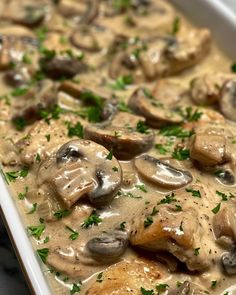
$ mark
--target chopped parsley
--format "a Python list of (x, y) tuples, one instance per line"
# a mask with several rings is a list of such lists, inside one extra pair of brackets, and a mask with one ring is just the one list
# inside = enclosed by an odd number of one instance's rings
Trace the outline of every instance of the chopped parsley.
[(145, 288), (141, 287), (140, 290), (142, 295), (155, 295), (153, 290), (146, 290)]
[(114, 9), (121, 11), (128, 9), (130, 6), (131, 8), (132, 0), (113, 0), (112, 3)]
[(49, 236), (47, 236), (44, 240), (43, 242), (44, 244), (49, 242)]
[(16, 180), (17, 179), (22, 177), (23, 178), (27, 176), (28, 174), (28, 169), (24, 168), (23, 169), (19, 171), (15, 171), (7, 172), (4, 174), (3, 170), (2, 173), (3, 174), (5, 179), (8, 185), (11, 182), (15, 182)]
[(146, 126), (145, 122), (141, 121), (138, 121), (137, 125), (136, 126), (136, 131), (138, 131), (140, 133), (144, 134), (148, 134), (150, 132), (148, 127)]
[(199, 190), (195, 190), (192, 188), (186, 188), (185, 191), (187, 192), (191, 192), (193, 197), (201, 198), (201, 194)]
[(216, 194), (221, 197), (222, 201), (227, 201), (232, 198), (235, 198), (235, 196), (231, 193), (228, 195), (217, 190), (216, 189)]
[(219, 211), (221, 207), (221, 203), (219, 203), (216, 207), (212, 209), (212, 212), (215, 214), (217, 214)]
[(146, 186), (143, 184), (139, 184), (141, 185), (135, 185), (135, 187), (142, 191), (146, 193), (148, 192)]
[(68, 216), (70, 213), (70, 211), (66, 209), (62, 210), (58, 210), (58, 211), (54, 213), (54, 216), (59, 220), (63, 218)]
[(172, 31), (172, 35), (175, 35), (179, 32), (180, 28), (181, 21), (180, 17), (177, 16), (174, 20), (173, 22)]
[(231, 71), (234, 73), (236, 73), (236, 63), (233, 63), (231, 66)]
[(133, 194), (130, 192), (124, 193), (120, 191), (119, 190), (118, 195), (122, 195), (122, 196), (131, 198), (136, 199), (140, 199), (143, 197), (141, 196), (137, 196)]
[(184, 232), (182, 231), (184, 231), (183, 228), (183, 222), (182, 220), (179, 227), (180, 231)]
[(79, 233), (75, 231), (71, 228), (68, 226), (64, 227), (69, 230), (71, 233), (72, 234), (68, 237), (73, 241), (76, 240), (78, 238), (79, 234)]
[(194, 255), (197, 256), (199, 255), (200, 247), (196, 248), (194, 250)]
[(153, 222), (153, 217), (152, 216), (148, 216), (144, 221), (144, 228), (146, 228), (150, 226)]
[(12, 121), (13, 124), (17, 130), (22, 131), (25, 127), (27, 124), (24, 118), (20, 117), (15, 117), (17, 118), (13, 118)]
[(182, 207), (179, 205), (175, 205), (175, 210), (178, 211), (182, 211)]
[(118, 107), (119, 111), (124, 112), (131, 112), (130, 108), (128, 106), (124, 101), (120, 101), (118, 104)]
[(167, 137), (171, 137), (184, 138), (191, 137), (194, 133), (194, 131), (192, 130), (187, 130), (183, 129), (183, 127), (179, 125), (173, 125), (171, 126), (167, 126), (160, 129), (160, 134)]
[(18, 87), (14, 89), (11, 93), (12, 96), (15, 97), (22, 96), (26, 94), (28, 92), (29, 88), (30, 87), (23, 86), (22, 87)]
[(111, 149), (109, 153), (106, 157), (106, 159), (111, 160), (112, 160), (113, 155), (113, 151)]
[(159, 203), (158, 201), (157, 205), (164, 204), (169, 204), (173, 202), (177, 202), (177, 200), (173, 197), (175, 197), (175, 193), (173, 191), (172, 193), (165, 196), (165, 198), (163, 198)]
[(155, 144), (155, 147), (161, 155), (165, 155), (170, 151), (162, 144)]
[(37, 153), (35, 159), (38, 163), (39, 162), (41, 161), (41, 157), (40, 157), (39, 153)]
[(191, 122), (198, 121), (201, 117), (203, 113), (198, 110), (198, 109), (193, 110), (193, 108), (191, 107), (186, 107), (185, 110), (180, 109), (179, 111), (181, 116), (182, 116), (185, 121)]
[(61, 108), (57, 105), (56, 104), (52, 110), (42, 109), (39, 111), (39, 116), (43, 119), (44, 119), (46, 123), (50, 124), (50, 120), (54, 119), (55, 120), (59, 119), (60, 118), (60, 114), (63, 112), (62, 108)]
[(119, 229), (123, 231), (125, 230), (126, 225), (126, 221), (122, 221), (124, 222), (120, 223)]
[(211, 281), (211, 288), (214, 289), (215, 289), (217, 285), (217, 281), (215, 280), (213, 281)]
[(97, 282), (101, 283), (103, 280), (103, 272), (102, 272), (98, 274), (96, 279), (96, 283)]
[(170, 287), (169, 286), (168, 284), (159, 284), (157, 285), (156, 286), (156, 290), (158, 291), (158, 295), (162, 292), (166, 291), (166, 289)]
[(47, 142), (50, 142), (51, 136), (50, 134), (46, 134), (45, 136), (47, 140)]
[(47, 258), (49, 253), (49, 249), (47, 248), (41, 248), (43, 249), (39, 249), (38, 248), (37, 253), (41, 259), (43, 263), (46, 263)]
[(81, 291), (81, 285), (80, 284), (76, 284), (74, 282), (70, 291), (70, 294), (72, 295)]
[(79, 122), (77, 122), (73, 127), (69, 121), (67, 124), (67, 127), (68, 131), (67, 136), (70, 137), (76, 136), (80, 138), (83, 138), (84, 134), (83, 129), (83, 125)]
[(24, 54), (22, 58), (22, 62), (25, 64), (32, 64), (32, 61), (30, 57), (26, 54)]
[(28, 193), (29, 188), (27, 185), (24, 190), (24, 192), (20, 192), (18, 195), (18, 198), (21, 200), (25, 199), (27, 193)]
[(36, 212), (37, 207), (37, 203), (35, 203), (32, 205), (32, 209), (26, 214), (32, 214)]
[(45, 229), (45, 225), (43, 224), (38, 225), (40, 226), (31, 226), (27, 227), (27, 229), (31, 236), (33, 236), (37, 239), (41, 239), (40, 238)]
[(83, 223), (81, 225), (82, 228), (86, 228), (86, 229), (94, 225), (96, 225), (96, 226), (100, 223), (102, 222), (102, 218), (101, 218), (94, 212), (92, 212), (92, 213), (89, 217), (85, 219)]
[(112, 166), (112, 170), (115, 172), (118, 172), (119, 171), (118, 167), (114, 166), (113, 168)]
[(189, 149), (188, 149), (184, 147), (176, 147), (173, 152), (172, 155), (173, 158), (178, 160), (181, 161), (189, 159), (190, 153)]
[(111, 87), (116, 90), (125, 90), (127, 85), (129, 85), (133, 84), (133, 76), (131, 75), (127, 75), (119, 77), (118, 77), (114, 84), (111, 84)]

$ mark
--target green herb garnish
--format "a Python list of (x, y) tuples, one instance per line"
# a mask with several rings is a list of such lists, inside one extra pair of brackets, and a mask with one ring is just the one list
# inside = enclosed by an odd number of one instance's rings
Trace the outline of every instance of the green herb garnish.
[(83, 223), (81, 225), (82, 228), (88, 228), (92, 226), (92, 225), (96, 225), (96, 226), (100, 223), (102, 222), (102, 218), (100, 218), (94, 211), (89, 217), (85, 219)]
[(201, 194), (199, 190), (195, 190), (192, 188), (186, 188), (185, 191), (187, 192), (191, 192), (193, 197), (201, 198)]
[(78, 238), (79, 234), (79, 233), (75, 231), (71, 228), (68, 226), (66, 226), (66, 230), (67, 228), (71, 233), (72, 234), (68, 237), (73, 241), (76, 240)]
[(28, 232), (29, 230), (30, 235), (35, 237), (36, 239), (40, 239), (41, 236), (45, 229), (45, 225), (43, 224), (38, 225), (40, 226), (31, 226), (27, 227)]
[(47, 248), (41, 248), (43, 249), (38, 249), (37, 252), (43, 263), (46, 263), (47, 258), (49, 253), (49, 249)]

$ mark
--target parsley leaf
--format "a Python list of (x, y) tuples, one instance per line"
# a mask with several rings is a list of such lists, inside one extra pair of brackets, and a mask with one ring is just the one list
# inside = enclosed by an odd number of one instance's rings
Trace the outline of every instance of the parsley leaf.
[(221, 205), (221, 203), (219, 203), (216, 207), (211, 210), (214, 214), (217, 214), (219, 212)]
[(81, 286), (78, 284), (73, 283), (72, 289), (70, 290), (70, 294), (72, 295), (81, 291)]
[(167, 155), (165, 154), (169, 152), (169, 150), (162, 144), (155, 144), (155, 147), (161, 155)]
[(111, 149), (109, 153), (106, 157), (106, 159), (111, 160), (112, 160), (113, 155), (113, 151)]
[(194, 112), (192, 107), (186, 107), (185, 110), (180, 109), (179, 111), (181, 116), (182, 116), (185, 121), (191, 122), (198, 121), (201, 117), (203, 113), (201, 112), (197, 109), (196, 108)]
[(200, 247), (196, 248), (194, 250), (194, 255), (196, 256), (200, 255), (199, 254)]
[(140, 288), (142, 295), (155, 295), (153, 290), (146, 290), (146, 289), (142, 287)]
[(29, 189), (27, 185), (24, 190), (24, 192), (19, 193), (18, 196), (19, 199), (22, 200), (26, 197), (26, 193), (27, 194)]
[(13, 118), (12, 121), (13, 124), (17, 130), (22, 131), (25, 127), (27, 124), (24, 118), (20, 117), (15, 117), (17, 118)]
[(101, 283), (103, 280), (102, 276), (103, 278), (103, 272), (102, 272), (98, 274), (96, 279), (96, 283), (97, 282)]
[(184, 138), (191, 137), (194, 133), (194, 131), (192, 130), (187, 130), (183, 129), (180, 125), (170, 125), (172, 126), (167, 126), (160, 129), (160, 134), (167, 137), (171, 137)]
[(211, 281), (211, 287), (212, 289), (216, 288), (217, 284), (217, 281), (215, 280), (213, 281)]
[(62, 210), (58, 210), (58, 211), (54, 213), (54, 216), (59, 220), (63, 218), (64, 217), (68, 216), (70, 213), (70, 211), (66, 209)]
[(165, 290), (170, 286), (167, 284), (158, 284), (157, 286), (156, 284), (156, 289), (158, 292), (158, 294), (161, 292), (167, 291)]
[(186, 188), (185, 191), (187, 192), (191, 192), (193, 197), (196, 197), (201, 198), (201, 194), (199, 190), (195, 190), (192, 188)]
[(170, 194), (165, 196), (165, 198), (163, 198), (159, 203), (158, 201), (157, 205), (164, 204), (169, 204), (173, 202), (177, 202), (177, 200), (173, 197), (175, 197), (175, 193), (173, 192)]
[(187, 149), (184, 147), (176, 147), (173, 152), (172, 155), (173, 158), (178, 160), (180, 161), (189, 159), (190, 153), (189, 149)]
[(43, 249), (38, 249), (37, 252), (43, 263), (46, 263), (47, 257), (49, 253), (49, 249), (47, 248), (41, 248)]
[(79, 234), (79, 233), (75, 231), (71, 228), (68, 226), (66, 226), (66, 230), (67, 228), (71, 233), (72, 234), (68, 237), (73, 241), (76, 240), (78, 238)]
[(145, 221), (144, 219), (144, 228), (146, 228), (152, 224), (153, 222), (153, 217), (152, 216), (148, 216), (146, 219)]
[(143, 184), (139, 184), (141, 185), (135, 185), (135, 187), (142, 191), (146, 193), (148, 192), (146, 186)]
[(234, 73), (236, 73), (236, 63), (233, 63), (231, 66), (231, 71)]
[(120, 223), (119, 229), (123, 231), (125, 230), (126, 225), (126, 221), (122, 221), (124, 222)]
[(83, 223), (81, 225), (82, 228), (88, 228), (92, 226), (93, 225), (97, 225), (102, 222), (102, 218), (101, 218), (94, 212), (92, 212), (92, 213), (89, 217), (85, 219)]
[(145, 134), (149, 134), (150, 130), (149, 132), (149, 129), (143, 121), (138, 121), (137, 125), (136, 126), (136, 130), (140, 133)]
[(83, 130), (83, 125), (79, 122), (77, 122), (73, 127), (70, 122), (68, 122), (67, 126), (68, 132), (67, 134), (69, 138), (70, 137), (76, 136), (80, 138), (83, 138), (84, 135)]
[(131, 112), (130, 108), (128, 106), (125, 102), (121, 101), (118, 103), (118, 107), (119, 111), (124, 112)]
[(31, 226), (27, 227), (28, 230), (31, 236), (33, 236), (37, 239), (41, 239), (40, 238), (45, 229), (45, 225), (43, 224), (38, 225), (40, 226)]
[(175, 35), (179, 32), (180, 28), (181, 21), (180, 17), (177, 16), (174, 20), (173, 22), (172, 31), (172, 35)]
[(129, 85), (133, 84), (133, 76), (131, 75), (124, 75), (126, 76), (122, 76), (118, 77), (114, 84), (111, 84), (111, 87), (116, 90), (126, 90), (126, 86)]

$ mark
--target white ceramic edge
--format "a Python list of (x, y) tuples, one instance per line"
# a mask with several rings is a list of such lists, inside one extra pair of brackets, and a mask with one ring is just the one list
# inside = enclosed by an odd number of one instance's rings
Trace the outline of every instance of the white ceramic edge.
[(10, 194), (9, 190), (2, 177), (0, 177), (0, 201), (1, 207), (3, 212), (16, 247), (18, 249), (21, 259), (21, 261), (29, 279), (34, 292), (38, 295), (51, 295), (48, 285), (42, 271), (41, 267), (37, 258), (34, 252), (28, 236), (27, 236), (25, 228), (20, 218), (18, 211)]
[[(236, 17), (225, 5), (217, 0), (169, 0), (175, 5), (181, 9), (188, 17), (198, 24), (206, 26), (211, 29), (216, 40), (225, 53), (231, 57), (236, 59), (236, 44), (235, 40), (236, 34)], [(22, 262), (35, 293), (38, 295), (51, 295), (48, 284), (47, 283), (38, 260), (36, 257), (31, 244), (19, 215), (17, 208), (2, 177), (0, 177), (0, 204), (15, 243), (21, 257)]]

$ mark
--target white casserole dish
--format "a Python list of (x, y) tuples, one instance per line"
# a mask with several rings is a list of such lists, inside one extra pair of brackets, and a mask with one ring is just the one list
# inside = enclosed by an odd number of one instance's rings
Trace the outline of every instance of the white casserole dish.
[[(18, 213), (16, 205), (14, 200), (11, 196), (9, 190), (2, 177), (0, 177), (0, 203), (3, 215), (21, 265), (32, 292), (38, 295), (48, 295), (52, 293), (40, 267), (40, 263), (34, 252), (24, 226)], [(236, 44), (235, 40), (236, 36), (236, 18), (232, 11), (221, 2), (218, 0), (169, 0), (175, 5), (190, 19), (194, 21), (197, 25), (209, 27), (211, 30), (215, 39), (222, 50), (231, 58), (236, 58), (235, 51), (236, 53)], [(236, 294), (236, 291), (232, 291), (233, 287), (228, 290), (230, 294)]]

